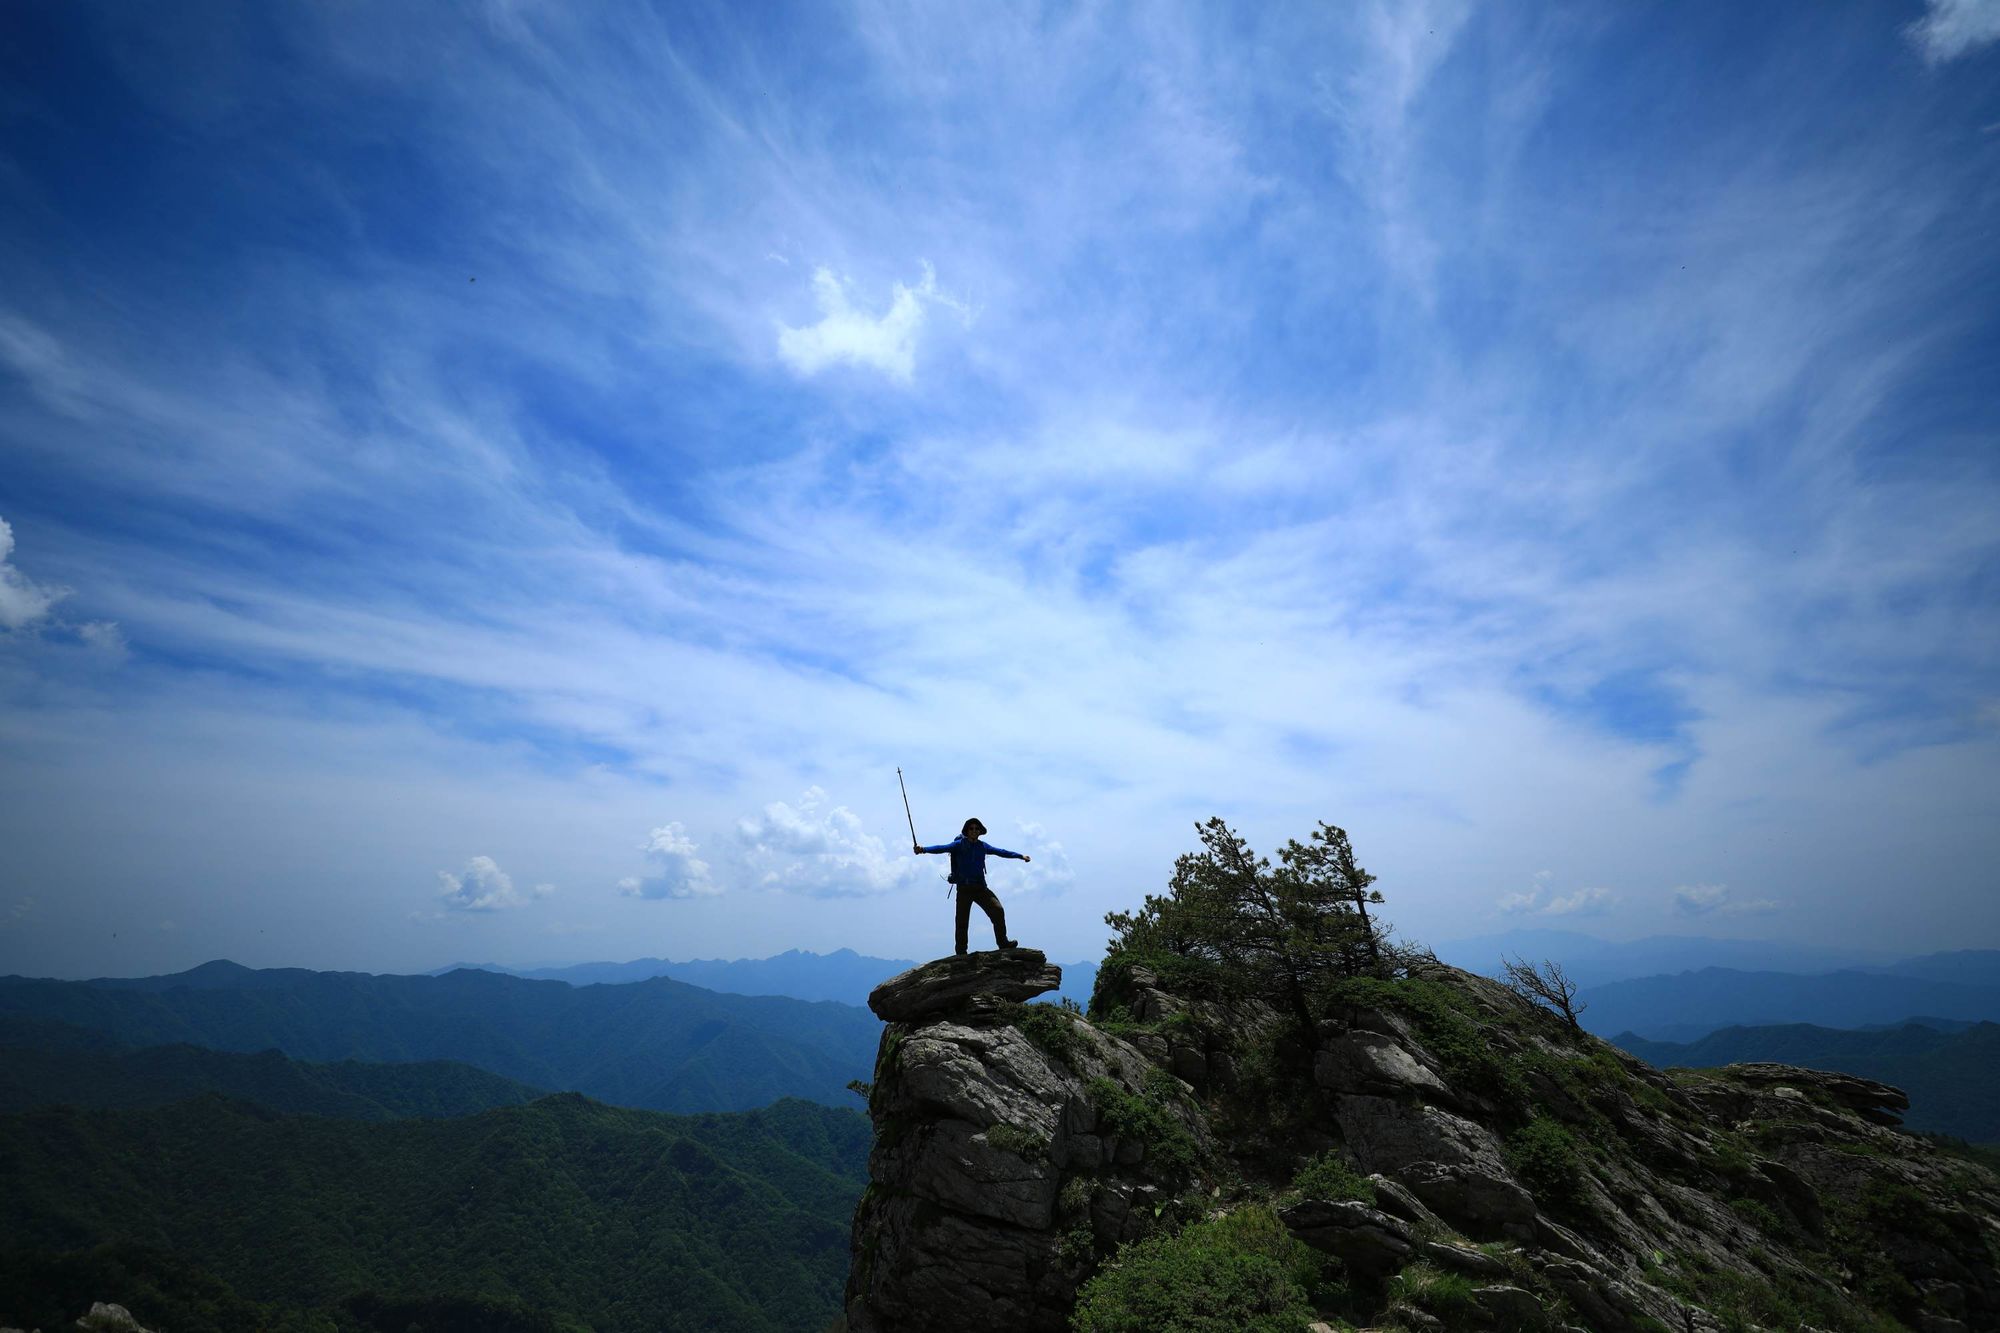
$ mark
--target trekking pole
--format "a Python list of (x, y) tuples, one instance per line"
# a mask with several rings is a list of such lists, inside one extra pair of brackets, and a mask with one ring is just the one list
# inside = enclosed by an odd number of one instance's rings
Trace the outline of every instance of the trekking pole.
[[(913, 817), (910, 813), (907, 791), (900, 767), (896, 769), (903, 800), (906, 810), (906, 819), (909, 823), (914, 849), (918, 843), (915, 831)], [(951, 881), (947, 876), (947, 897), (952, 891)]]
[(900, 767), (896, 770), (903, 801), (906, 809), (906, 820), (908, 820), (912, 838), (913, 848), (918, 842), (914, 827), (913, 817), (910, 813), (907, 791)]

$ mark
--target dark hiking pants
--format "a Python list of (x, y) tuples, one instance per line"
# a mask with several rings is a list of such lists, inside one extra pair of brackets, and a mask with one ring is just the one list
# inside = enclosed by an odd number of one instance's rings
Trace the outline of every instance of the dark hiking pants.
[(960, 954), (967, 952), (969, 915), (972, 904), (976, 901), (991, 920), (997, 947), (1004, 947), (1006, 940), (1004, 909), (999, 899), (984, 883), (956, 885), (955, 951)]

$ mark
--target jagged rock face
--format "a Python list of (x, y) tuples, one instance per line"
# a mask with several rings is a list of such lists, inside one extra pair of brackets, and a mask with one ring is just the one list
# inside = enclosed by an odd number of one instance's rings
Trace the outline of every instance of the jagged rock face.
[[(1911, 1282), (1940, 1284), (1942, 1300), (2000, 1327), (2000, 1279), (1988, 1237), (2000, 1236), (2000, 1199), (1986, 1199), (1984, 1237), (1969, 1210), (1942, 1203), (1952, 1190), (1962, 1190), (1969, 1168), (1888, 1127), (1909, 1103), (1898, 1090), (1865, 1080), (1774, 1065), (1742, 1066), (1701, 1076), (1689, 1089), (1588, 1035), (1550, 1024), (1497, 984), (1440, 966), (1428, 974), (1483, 1015), (1478, 1039), (1518, 1072), (1537, 1116), (1596, 1129), (1568, 1198), (1539, 1195), (1519, 1178), (1501, 1129), (1523, 1110), (1455, 1076), (1412, 1021), (1360, 1006), (1321, 1024), (1314, 1079), (1331, 1097), (1332, 1117), (1355, 1164), (1398, 1184), (1450, 1228), (1473, 1240), (1515, 1243), (1539, 1277), (1592, 1330), (1717, 1327), (1710, 1314), (1666, 1289), (1661, 1256), (1752, 1282), (1823, 1286), (1829, 1206), (1846, 1210), (1897, 1185), (1927, 1200), (1933, 1217), (1958, 1216), (1956, 1245), (1944, 1237), (1949, 1224), (1905, 1241), (1896, 1266)], [(1398, 1219), (1349, 1210), (1342, 1229), (1302, 1227), (1301, 1237), (1330, 1250), (1375, 1243), (1370, 1229)], [(1554, 1077), (1580, 1069), (1588, 1080)]]
[[(1803, 1315), (1744, 1307), (1739, 1293), (1756, 1289), (1826, 1312), (1867, 1301), (1924, 1333), (2000, 1328), (2000, 1180), (1892, 1126), (1906, 1098), (1867, 1080), (1767, 1064), (1668, 1076), (1548, 1016), (1493, 982), (1435, 964), (1412, 968), (1409, 982), (1352, 988), (1360, 1000), (1332, 1004), (1312, 1033), (1287, 1038), (1312, 1120), (1292, 1127), (1301, 1157), (1329, 1144), (1370, 1182), (1372, 1200), (1287, 1197), (1279, 1216), (1303, 1242), (1336, 1257), (1364, 1290), (1419, 1261), (1470, 1279), (1476, 1292), (1466, 1328), (1580, 1327), (1598, 1333), (1799, 1325)], [(1185, 1163), (1109, 1131), (1099, 1077), (1127, 1096), (1184, 1080), (1216, 1107), (1227, 1106), (1239, 1056), (1289, 1022), (1261, 1003), (1175, 997), (1145, 968), (1131, 967), (1115, 1002), (1129, 1044), (1080, 1021), (1048, 1052), (1050, 1014), (1020, 1030), (1021, 1013), (992, 998), (1025, 975), (1021, 963), (996, 964), (992, 990), (981, 990), (978, 966), (957, 959), (949, 993), (885, 1032), (871, 1107), (878, 1130), (871, 1189), (857, 1214), (848, 1319), (858, 1333), (934, 1329), (1065, 1329), (1078, 1287), (1098, 1260), (1150, 1229), (1157, 1205), (1213, 1188), (1238, 1199), (1269, 1197), (1288, 1177), (1273, 1180), (1244, 1145), (1215, 1137), (1198, 1101), (1165, 1098), (1188, 1142), (1212, 1145), (1192, 1180)], [(1432, 1326), (1421, 1309), (1389, 1309), (1406, 1328)], [(947, 994), (929, 981), (905, 993)]]
[(1118, 995), (1134, 1021), (1144, 1028), (1129, 1035), (1129, 1043), (1157, 1065), (1201, 1091), (1232, 1084), (1235, 1077), (1235, 1051), (1275, 1027), (1279, 1017), (1273, 1007), (1253, 999), (1222, 1002), (1184, 997), (1172, 993), (1149, 968), (1133, 967), (1126, 973)]
[(876, 987), (868, 998), (869, 1009), (885, 1022), (909, 1023), (962, 1008), (975, 997), (1021, 1002), (1060, 988), (1061, 968), (1048, 963), (1042, 951), (1025, 948), (970, 953), (936, 960), (901, 973)]
[[(1023, 960), (972, 954), (950, 961), (954, 1001), (940, 1002), (938, 985), (910, 986), (902, 994), (924, 993), (917, 1020), (890, 1022), (882, 1038), (869, 1105), (876, 1132), (869, 1188), (855, 1216), (847, 1324), (854, 1333), (899, 1333), (950, 1328), (970, 1333), (1064, 1329), (1093, 1257), (1141, 1234), (1159, 1206), (1187, 1183), (1181, 1156), (1163, 1157), (1161, 1140), (1135, 1131), (1127, 1098), (1160, 1110), (1180, 1133), (1170, 1146), (1205, 1151), (1206, 1129), (1191, 1100), (1160, 1086), (1158, 1071), (1132, 1047), (1043, 1005), (1026, 1020), (1061, 1052), (1051, 1053), (1015, 1024), (1023, 1016), (978, 983), (987, 977), (1002, 995), (1020, 993)], [(1033, 955), (1037, 992), (1059, 985), (1059, 971)], [(890, 1012), (908, 1012), (899, 999), (890, 999)]]

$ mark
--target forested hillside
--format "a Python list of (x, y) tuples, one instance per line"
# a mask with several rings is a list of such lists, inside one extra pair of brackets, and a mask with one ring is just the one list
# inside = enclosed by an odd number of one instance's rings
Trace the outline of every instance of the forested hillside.
[(662, 977), (632, 984), (576, 987), (466, 969), (435, 977), (249, 969), (218, 962), (176, 977), (107, 982), (0, 979), (0, 1019), (49, 1020), (111, 1034), (131, 1045), (191, 1044), (240, 1053), (274, 1048), (307, 1062), (456, 1060), (535, 1087), (578, 1091), (613, 1104), (669, 1111), (742, 1110), (794, 1095), (836, 1106), (852, 1104), (844, 1085), (870, 1070), (880, 1025), (865, 1011), (839, 1004), (719, 994)]
[(532, 1088), (461, 1063), (442, 1061), (384, 1064), (349, 1061), (327, 1064), (294, 1061), (274, 1049), (255, 1053), (220, 1052), (182, 1044), (125, 1051), (46, 1049), (0, 1043), (0, 1113), (59, 1105), (108, 1109), (162, 1105), (204, 1093), (217, 1093), (276, 1111), (365, 1120), (461, 1116), (499, 1107), (521, 1105), (545, 1095), (547, 1090)]
[[(62, 1328), (76, 1318), (78, 1298), (120, 1300), (149, 1328), (529, 1328), (791, 1330), (822, 1327), (834, 1316), (847, 1264), (847, 1222), (864, 1179), (870, 1127), (862, 1116), (791, 1099), (754, 1112), (684, 1117), (610, 1107), (570, 1093), (462, 1119), (373, 1123), (280, 1114), (210, 1095), (165, 1107), (123, 1111), (46, 1110), (0, 1117), (0, 1324)], [(116, 1279), (117, 1290), (80, 1288)]]

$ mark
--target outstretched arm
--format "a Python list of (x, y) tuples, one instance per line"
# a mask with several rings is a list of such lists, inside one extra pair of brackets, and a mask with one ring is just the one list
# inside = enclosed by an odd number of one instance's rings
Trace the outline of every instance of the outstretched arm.
[(913, 842), (913, 854), (941, 854), (950, 852), (950, 844), (931, 846), (926, 847), (918, 845)]
[(981, 845), (987, 854), (1010, 859), (1020, 859), (1025, 862), (1032, 860), (1028, 855), (999, 848), (982, 842)]

